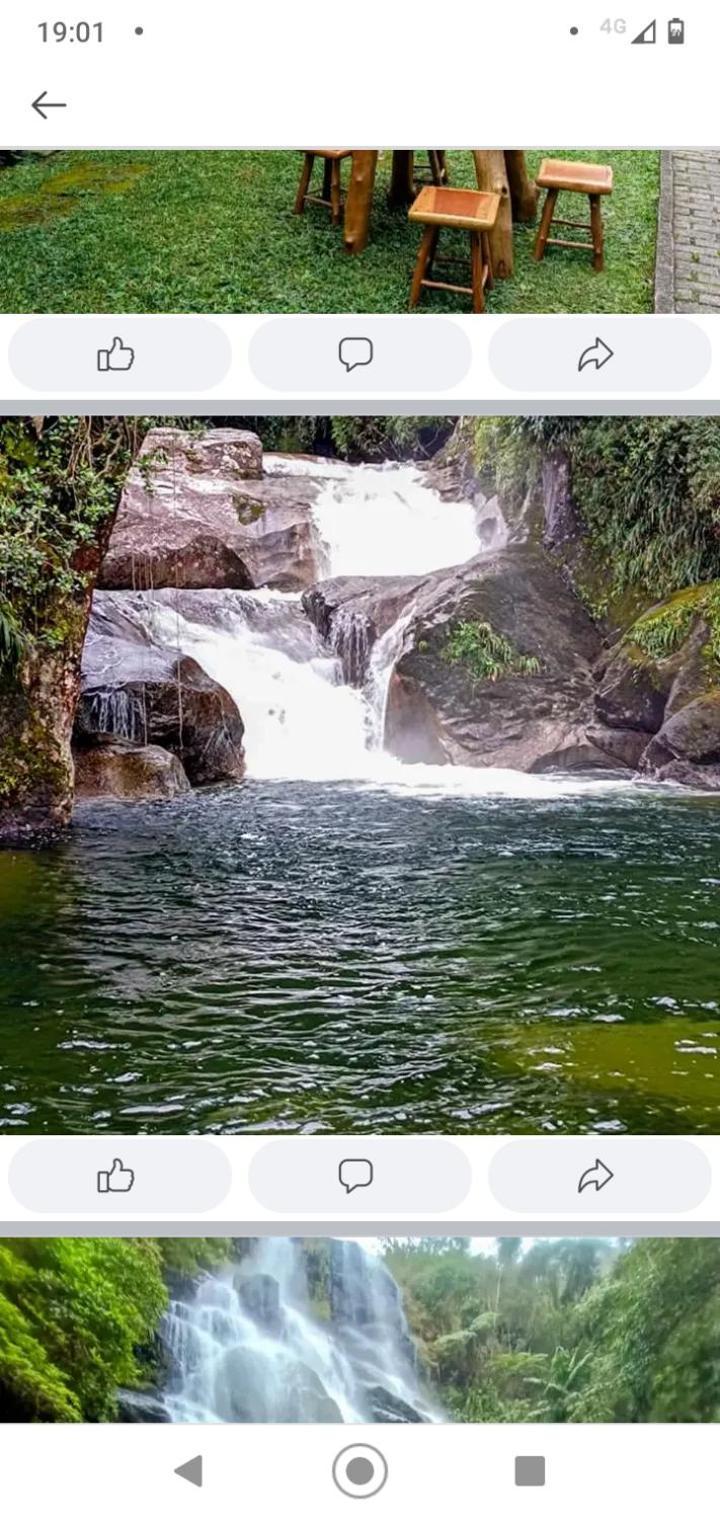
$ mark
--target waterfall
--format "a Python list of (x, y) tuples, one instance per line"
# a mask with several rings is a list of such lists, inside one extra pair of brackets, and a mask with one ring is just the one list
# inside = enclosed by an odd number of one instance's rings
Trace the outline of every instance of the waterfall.
[(399, 1289), (380, 1259), (355, 1241), (304, 1241), (270, 1238), (239, 1243), (239, 1259), (200, 1279), (188, 1294), (181, 1290), (172, 1299), (160, 1331), (169, 1371), (163, 1397), (170, 1422), (433, 1422), (442, 1417), (422, 1388)]
[(412, 466), (392, 464), (382, 466), (358, 465), (328, 476), (312, 510), (323, 555), (326, 576), (414, 576), (465, 563), (484, 547), (478, 532), (476, 508), (468, 501), (446, 501), (425, 482), (421, 471)]
[[(394, 623), (377, 638), (361, 615), (341, 607), (324, 641), (307, 615), (299, 594), (267, 590), (164, 590), (96, 593), (84, 658), (86, 709), (91, 729), (145, 741), (143, 696), (124, 696), (122, 685), (166, 677), (177, 655), (190, 655), (233, 696), (244, 722), (247, 775), (259, 779), (359, 781), (438, 794), (556, 796), (559, 782), (514, 771), (445, 765), (406, 765), (382, 749), (389, 684), (413, 615), (413, 602), (403, 605)], [(504, 541), (507, 531), (497, 501), (485, 502), (480, 522), (478, 509), (468, 501), (446, 500), (428, 484), (421, 470), (410, 465), (353, 465), (278, 455), (264, 456), (267, 475), (311, 476), (318, 486), (312, 509), (317, 558), (328, 577), (413, 578), (462, 563)], [(561, 784), (566, 792), (586, 784), (570, 777)]]

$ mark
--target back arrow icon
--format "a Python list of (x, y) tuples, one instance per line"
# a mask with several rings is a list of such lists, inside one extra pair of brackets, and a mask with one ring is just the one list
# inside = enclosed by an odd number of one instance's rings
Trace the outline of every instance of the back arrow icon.
[(594, 1167), (589, 1168), (582, 1174), (578, 1186), (578, 1191), (581, 1195), (584, 1190), (594, 1186), (597, 1193), (613, 1179), (614, 1174), (600, 1159), (596, 1159)]
[(598, 371), (614, 357), (614, 352), (599, 336), (593, 345), (585, 350), (580, 357), (578, 368), (581, 373), (585, 369), (594, 365)]
[(53, 109), (66, 108), (67, 102), (52, 102), (47, 99), (47, 90), (44, 90), (32, 103), (32, 109), (38, 113), (43, 120), (48, 120), (46, 112)]

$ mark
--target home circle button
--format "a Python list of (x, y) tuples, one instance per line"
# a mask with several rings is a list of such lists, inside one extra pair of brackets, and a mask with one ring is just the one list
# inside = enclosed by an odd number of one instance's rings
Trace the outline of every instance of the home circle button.
[(344, 1448), (335, 1459), (332, 1470), (333, 1479), (336, 1485), (345, 1495), (355, 1498), (368, 1498), (379, 1492), (387, 1480), (388, 1468), (384, 1456), (375, 1448), (361, 1443)]

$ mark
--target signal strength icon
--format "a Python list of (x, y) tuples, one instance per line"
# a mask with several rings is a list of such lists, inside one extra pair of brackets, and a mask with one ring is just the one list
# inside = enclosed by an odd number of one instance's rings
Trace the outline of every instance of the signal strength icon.
[(648, 26), (633, 39), (633, 45), (652, 44), (657, 44), (657, 23), (654, 19)]

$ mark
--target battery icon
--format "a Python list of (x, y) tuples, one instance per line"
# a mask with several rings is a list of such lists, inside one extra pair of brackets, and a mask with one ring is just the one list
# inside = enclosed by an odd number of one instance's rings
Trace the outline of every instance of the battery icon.
[(677, 17), (668, 22), (668, 42), (672, 45), (680, 45), (685, 43), (685, 22)]

